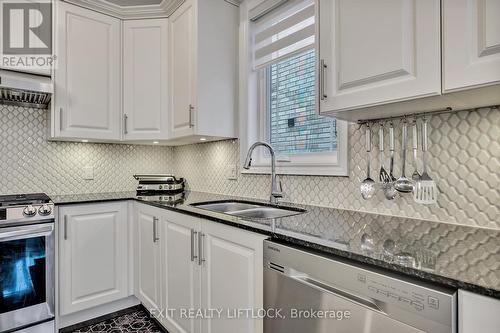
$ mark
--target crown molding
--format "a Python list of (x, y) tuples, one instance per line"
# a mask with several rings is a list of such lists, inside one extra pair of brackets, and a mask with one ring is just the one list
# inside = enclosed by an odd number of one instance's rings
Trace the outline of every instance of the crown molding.
[(120, 6), (105, 0), (60, 0), (62, 1), (86, 8), (124, 20), (133, 19), (160, 18), (170, 16), (185, 0), (163, 0), (160, 4), (156, 5), (125, 6)]

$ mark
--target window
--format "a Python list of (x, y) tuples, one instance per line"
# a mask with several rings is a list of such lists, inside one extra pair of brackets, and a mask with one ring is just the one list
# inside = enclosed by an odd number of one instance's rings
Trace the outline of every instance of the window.
[[(246, 154), (248, 147), (256, 141), (268, 141), (277, 153), (278, 172), (284, 174), (315, 175), (348, 175), (347, 164), (347, 124), (329, 117), (316, 115), (316, 69), (314, 0), (257, 0), (256, 5), (250, 8), (247, 1), (242, 3), (242, 13), (247, 15), (247, 28), (242, 29), (242, 40), (248, 41), (241, 51), (242, 78), (246, 78), (240, 87), (241, 99), (244, 103), (240, 120), (240, 147), (242, 159)], [(269, 152), (263, 149), (255, 151), (250, 173), (268, 173), (270, 162)]]
[(279, 155), (333, 152), (337, 150), (336, 122), (333, 118), (318, 116), (315, 111), (315, 50), (309, 50), (302, 54), (288, 58), (275, 64), (270, 65), (265, 69), (267, 78), (266, 108), (267, 128), (267, 139)]

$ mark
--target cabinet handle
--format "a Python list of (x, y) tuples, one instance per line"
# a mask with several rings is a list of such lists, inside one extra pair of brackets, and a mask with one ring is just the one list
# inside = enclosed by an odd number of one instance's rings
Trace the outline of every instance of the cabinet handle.
[(63, 109), (64, 108), (60, 107), (59, 112), (60, 128), (60, 130), (63, 130)]
[(193, 116), (194, 106), (191, 104), (189, 104), (189, 128), (193, 128), (194, 127), (193, 120)]
[(320, 98), (321, 100), (325, 100), (327, 97), (327, 96), (325, 92), (325, 71), (327, 67), (327, 66), (324, 59), (321, 59), (320, 62), (320, 69), (319, 73), (320, 77)]
[(205, 234), (201, 232), (199, 232), (198, 235), (198, 263), (200, 266), (206, 261), (204, 257), (204, 240)]
[(195, 254), (195, 242), (196, 244), (195, 238), (198, 233), (198, 232), (193, 229), (191, 229), (191, 260), (192, 262), (196, 259), (199, 257)]
[(68, 238), (67, 230), (68, 228), (68, 224), (67, 215), (65, 215), (64, 218), (64, 240), (67, 240)]
[(124, 129), (124, 133), (125, 135), (128, 134), (128, 130), (127, 126), (128, 120), (128, 115), (126, 114), (123, 115)]
[(159, 218), (155, 217), (153, 219), (153, 242), (156, 243), (159, 239), (159, 237), (157, 237), (157, 227), (158, 219)]

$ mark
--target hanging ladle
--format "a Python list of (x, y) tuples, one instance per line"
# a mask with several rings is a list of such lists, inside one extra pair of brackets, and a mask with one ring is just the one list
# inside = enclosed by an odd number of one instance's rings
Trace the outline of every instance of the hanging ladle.
[(397, 180), (395, 184), (395, 188), (398, 192), (405, 193), (411, 193), (414, 189), (414, 185), (412, 181), (406, 177), (405, 173), (406, 165), (407, 143), (407, 123), (406, 118), (403, 122), (402, 135), (402, 173), (401, 177)]

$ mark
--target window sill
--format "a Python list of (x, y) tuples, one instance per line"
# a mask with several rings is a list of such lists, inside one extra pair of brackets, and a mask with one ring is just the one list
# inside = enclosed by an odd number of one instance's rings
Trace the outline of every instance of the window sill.
[[(277, 175), (284, 175), (307, 176), (322, 176), (349, 177), (348, 169), (347, 171), (339, 166), (333, 165), (321, 165), (315, 166), (312, 165), (308, 166), (277, 166), (276, 171)], [(271, 170), (269, 166), (253, 166), (248, 170), (241, 168), (241, 174), (264, 174), (269, 175), (271, 174)]]

